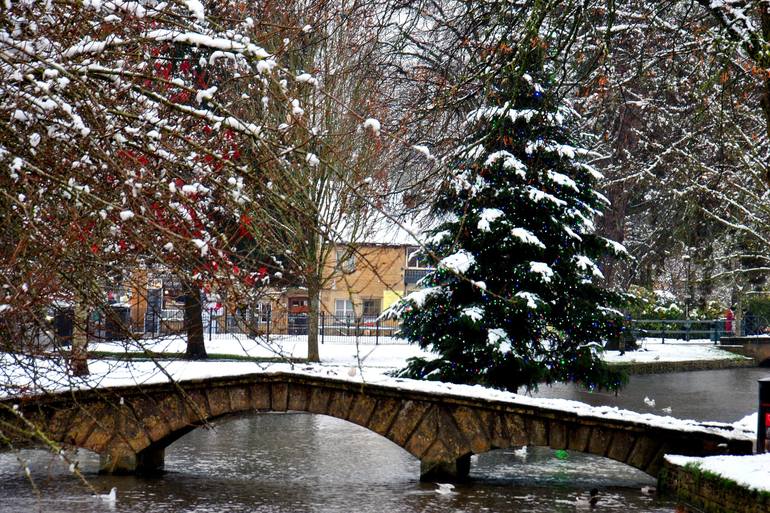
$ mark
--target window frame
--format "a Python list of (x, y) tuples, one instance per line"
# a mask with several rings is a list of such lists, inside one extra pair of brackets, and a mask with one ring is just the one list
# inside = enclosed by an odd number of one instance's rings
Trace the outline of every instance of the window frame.
[[(335, 305), (334, 314), (335, 318), (340, 319), (346, 319), (355, 318), (355, 311), (353, 303), (351, 299), (335, 299)], [(343, 304), (344, 308), (340, 309), (340, 304)]]
[[(408, 246), (406, 252), (406, 269), (419, 269), (423, 270), (428, 269), (434, 269), (429, 262), (421, 262), (421, 260), (428, 260), (427, 254), (420, 257), (415, 256), (422, 251), (422, 248), (418, 246)], [(416, 264), (425, 264), (415, 266), (409, 265), (413, 257), (417, 259)]]
[(352, 273), (356, 271), (356, 260), (354, 252), (350, 252), (346, 249), (336, 249), (335, 254), (336, 261), (337, 267), (342, 273), (347, 274)]
[[(362, 317), (378, 317), (382, 312), (382, 298), (366, 298), (362, 300)], [(375, 306), (374, 310), (377, 310), (373, 313), (367, 313), (367, 303), (371, 304)]]

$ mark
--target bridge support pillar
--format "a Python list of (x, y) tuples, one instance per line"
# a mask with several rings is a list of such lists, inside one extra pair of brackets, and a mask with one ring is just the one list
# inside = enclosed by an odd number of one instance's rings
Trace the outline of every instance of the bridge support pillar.
[(437, 461), (421, 460), (420, 471), (420, 479), (423, 481), (461, 481), (467, 479), (470, 471), (470, 463), (471, 455), (468, 454), (454, 460), (442, 461)]
[(117, 474), (121, 475), (132, 474), (151, 474), (160, 472), (164, 467), (165, 448), (148, 448), (138, 453), (118, 450), (105, 453), (100, 455), (100, 463), (99, 472), (103, 474)]

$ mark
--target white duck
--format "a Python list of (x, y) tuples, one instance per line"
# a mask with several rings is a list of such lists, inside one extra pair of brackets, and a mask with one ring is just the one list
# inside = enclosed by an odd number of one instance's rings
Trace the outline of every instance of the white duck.
[(586, 509), (595, 507), (598, 501), (598, 488), (594, 488), (589, 491), (590, 497), (577, 496), (575, 500), (575, 507), (581, 509)]
[(99, 494), (97, 497), (103, 501), (107, 502), (108, 503), (115, 503), (117, 498), (117, 489), (116, 487), (112, 487), (109, 493), (110, 494)]
[(453, 484), (447, 483), (436, 483), (437, 489), (434, 491), (438, 494), (443, 495), (447, 495), (454, 494), (457, 493), (453, 491), (455, 487)]

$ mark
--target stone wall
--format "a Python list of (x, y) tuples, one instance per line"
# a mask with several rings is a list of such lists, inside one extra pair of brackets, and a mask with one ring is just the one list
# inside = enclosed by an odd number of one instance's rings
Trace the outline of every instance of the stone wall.
[(752, 359), (743, 359), (738, 358), (734, 359), (704, 360), (682, 361), (646, 362), (613, 363), (609, 364), (611, 368), (624, 371), (628, 374), (655, 374), (681, 372), (709, 370), (714, 370), (751, 367), (756, 367), (756, 362)]
[(700, 513), (770, 513), (770, 493), (763, 493), (743, 487), (734, 482), (692, 467), (683, 467), (665, 461), (659, 475), (659, 489), (662, 494), (676, 498), (685, 512)]

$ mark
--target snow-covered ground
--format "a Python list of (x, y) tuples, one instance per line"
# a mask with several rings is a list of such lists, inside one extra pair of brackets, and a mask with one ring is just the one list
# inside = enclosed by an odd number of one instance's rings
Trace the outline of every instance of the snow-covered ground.
[[(121, 361), (114, 359), (95, 359), (90, 362), (91, 377), (77, 383), (60, 371), (64, 367), (57, 360), (13, 361), (10, 355), (0, 356), (0, 389), (5, 394), (28, 394), (43, 390), (59, 390), (72, 387), (115, 386), (166, 382), (170, 379), (181, 380), (200, 379), (265, 372), (285, 372), (376, 384), (398, 388), (444, 394), (467, 396), (571, 412), (583, 416), (625, 420), (662, 427), (701, 432), (717, 431), (729, 426), (739, 438), (751, 439), (755, 437), (756, 417), (744, 419), (734, 424), (703, 423), (666, 416), (639, 413), (607, 406), (593, 407), (580, 402), (560, 399), (537, 398), (480, 387), (403, 379), (390, 376), (389, 371), (403, 367), (408, 357), (429, 355), (415, 346), (386, 339), (380, 344), (356, 344), (355, 340), (323, 344), (320, 348), (322, 364), (292, 363), (288, 361), (186, 361), (165, 359), (161, 353), (182, 353), (186, 349), (183, 339), (178, 337), (125, 343), (116, 342), (92, 344), (90, 350), (121, 353), (148, 350), (156, 354), (157, 360)], [(641, 341), (642, 350), (627, 352), (621, 357), (616, 350), (605, 353), (607, 362), (649, 362), (731, 359), (737, 356), (722, 350), (708, 341), (667, 341), (663, 345), (658, 338)], [(208, 353), (255, 357), (305, 358), (307, 354), (305, 341), (295, 338), (272, 338), (269, 345), (263, 341), (235, 335), (216, 335), (206, 342)], [(770, 489), (770, 468), (764, 455), (756, 460), (744, 458), (739, 466), (726, 459), (723, 472), (728, 473), (734, 468), (756, 467), (752, 483), (765, 483)], [(718, 468), (723, 460), (713, 459)]]
[[(374, 337), (337, 337), (320, 346), (321, 357), (325, 364), (352, 364), (358, 355), (366, 357), (365, 366), (399, 368), (407, 358), (415, 356), (431, 356), (427, 352), (393, 337), (380, 337), (376, 346)], [(741, 359), (745, 358), (724, 350), (707, 339), (696, 339), (688, 341), (667, 339), (664, 344), (660, 338), (647, 338), (638, 340), (640, 350), (628, 351), (622, 355), (617, 351), (607, 351), (602, 356), (608, 363), (641, 363)], [(281, 357), (298, 359), (307, 357), (307, 337), (289, 336), (272, 336), (268, 342), (264, 339), (253, 339), (243, 335), (225, 334), (205, 338), (206, 348), (210, 354), (265, 358), (270, 357)], [(121, 342), (107, 342), (92, 344), (88, 347), (92, 351), (116, 353), (150, 351), (154, 353), (184, 353), (187, 344), (181, 336)]]
[(693, 465), (703, 471), (707, 471), (733, 481), (744, 487), (761, 491), (770, 492), (770, 453), (749, 456), (716, 456), (701, 458), (671, 455), (664, 457), (670, 462), (680, 466)]
[(711, 360), (744, 359), (746, 358), (724, 350), (707, 339), (694, 339), (689, 341), (668, 339), (663, 343), (660, 338), (646, 338), (638, 340), (640, 349), (636, 351), (628, 351), (621, 355), (616, 351), (606, 351), (603, 356), (608, 363), (638, 363), (698, 361)]
[[(403, 367), (407, 358), (418, 356), (430, 356), (430, 353), (424, 351), (415, 345), (408, 344), (392, 337), (380, 337), (377, 345), (372, 337), (335, 337), (334, 340), (318, 345), (323, 365), (327, 366), (331, 365), (356, 366), (360, 364), (368, 368), (395, 369)], [(250, 338), (244, 335), (227, 334), (205, 337), (206, 352), (213, 355), (230, 355), (238, 357), (302, 359), (307, 358), (307, 337), (291, 336), (271, 336), (269, 340), (262, 338)], [(89, 350), (96, 352), (121, 353), (128, 352), (133, 353), (147, 351), (154, 353), (184, 353), (186, 349), (186, 341), (181, 336), (154, 339), (141, 339), (137, 341), (108, 342), (89, 344)]]

